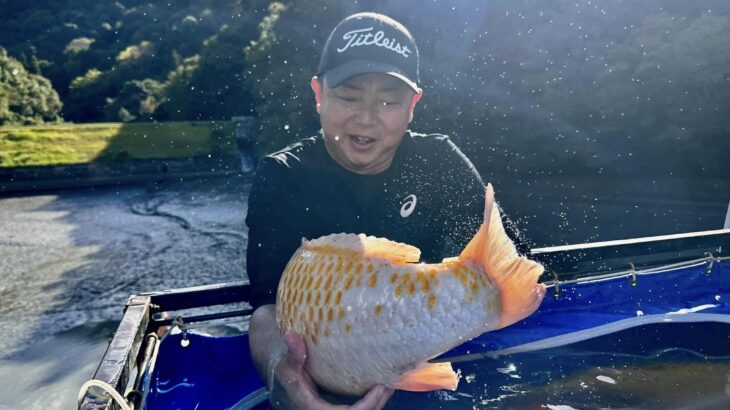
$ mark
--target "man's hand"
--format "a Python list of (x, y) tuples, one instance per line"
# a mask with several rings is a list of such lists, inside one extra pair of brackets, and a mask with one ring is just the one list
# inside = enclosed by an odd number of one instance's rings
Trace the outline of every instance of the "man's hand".
[(388, 389), (383, 386), (377, 386), (372, 389), (361, 399), (350, 406), (339, 406), (329, 402), (320, 395), (314, 382), (304, 368), (306, 357), (306, 345), (301, 337), (293, 333), (287, 333), (283, 339), (276, 323), (275, 305), (264, 305), (255, 310), (251, 317), (249, 328), (249, 345), (252, 357), (258, 373), (269, 389), (270, 401), (276, 409), (349, 409), (360, 410), (381, 409), (393, 393), (393, 389)]
[(275, 364), (270, 392), (270, 401), (274, 408), (281, 409), (345, 409), (360, 410), (381, 409), (392, 395), (393, 390), (380, 385), (373, 388), (361, 399), (350, 406), (332, 404), (323, 399), (318, 392), (317, 388), (310, 376), (304, 368), (306, 357), (306, 345), (301, 337), (293, 333), (285, 333), (284, 340), (288, 349), (287, 353)]

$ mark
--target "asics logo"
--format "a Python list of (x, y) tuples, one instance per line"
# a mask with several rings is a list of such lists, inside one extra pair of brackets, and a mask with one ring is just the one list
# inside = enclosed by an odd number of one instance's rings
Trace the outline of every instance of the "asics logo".
[(406, 197), (404, 202), (400, 210), (400, 216), (405, 218), (411, 215), (416, 206), (417, 202), (417, 197), (412, 194)]

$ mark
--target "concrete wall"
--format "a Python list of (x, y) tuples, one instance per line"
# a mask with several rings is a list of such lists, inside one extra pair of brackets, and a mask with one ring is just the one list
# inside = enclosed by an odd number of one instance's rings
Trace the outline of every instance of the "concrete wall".
[(0, 193), (66, 188), (138, 183), (158, 180), (196, 178), (206, 176), (229, 175), (241, 172), (241, 163), (239, 157), (231, 157), (210, 158), (206, 157), (177, 159), (153, 160), (132, 160), (110, 163), (96, 163), (55, 166), (40, 166), (9, 168), (0, 168)]

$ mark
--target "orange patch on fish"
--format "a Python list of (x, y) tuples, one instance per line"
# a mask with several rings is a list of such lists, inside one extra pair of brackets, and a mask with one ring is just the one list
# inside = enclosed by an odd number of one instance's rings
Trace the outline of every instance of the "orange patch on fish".
[(338, 291), (335, 298), (335, 304), (338, 305), (341, 303), (342, 297), (342, 291)]
[(427, 299), (429, 308), (431, 309), (435, 308), (436, 304), (436, 296), (433, 294), (429, 294)]
[(314, 289), (319, 289), (321, 285), (323, 280), (323, 276), (319, 274), (316, 280), (314, 285)]
[(378, 316), (382, 313), (382, 309), (383, 309), (381, 304), (376, 304), (375, 308), (374, 309), (374, 313), (377, 317)]
[(347, 277), (344, 284), (344, 288), (345, 290), (349, 290), (353, 282), (354, 278), (354, 276), (350, 274)]

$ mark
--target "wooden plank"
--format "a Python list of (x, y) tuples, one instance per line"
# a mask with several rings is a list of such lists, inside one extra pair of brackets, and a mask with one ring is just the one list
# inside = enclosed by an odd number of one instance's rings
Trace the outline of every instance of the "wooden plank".
[[(93, 378), (107, 383), (113, 387), (119, 392), (124, 392), (130, 379), (131, 372), (136, 368), (137, 357), (150, 319), (150, 297), (144, 296), (132, 296), (128, 301), (123, 318), (93, 377)], [(105, 395), (98, 397), (88, 392), (79, 406), (79, 410), (110, 410), (119, 408), (113, 403), (112, 398), (104, 399)]]

